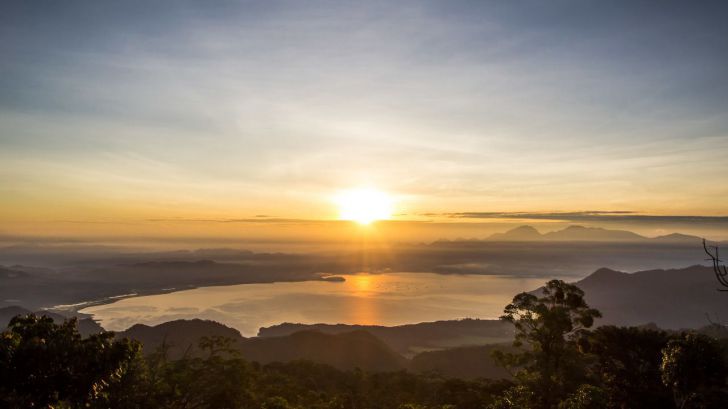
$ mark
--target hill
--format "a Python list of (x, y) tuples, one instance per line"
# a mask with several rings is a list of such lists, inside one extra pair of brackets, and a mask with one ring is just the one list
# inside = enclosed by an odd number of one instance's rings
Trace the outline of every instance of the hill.
[[(6, 328), (12, 318), (18, 315), (26, 315), (34, 312), (32, 311), (18, 306), (0, 307), (0, 328)], [(102, 327), (91, 318), (79, 318), (77, 324), (80, 335), (86, 336), (105, 331)], [(41, 316), (47, 316), (53, 319), (55, 323), (60, 323), (69, 318), (68, 317), (55, 313), (47, 311), (38, 311), (34, 314)]]
[(410, 364), (410, 369), (415, 372), (426, 373), (436, 373), (446, 377), (466, 379), (486, 378), (495, 379), (511, 378), (511, 374), (504, 368), (497, 365), (491, 356), (492, 351), (499, 349), (511, 349), (510, 344), (500, 344), (498, 345), (467, 346), (435, 351), (423, 352), (413, 357)]
[(350, 369), (359, 368), (367, 370), (384, 371), (404, 369), (408, 362), (379, 339), (365, 331), (353, 331), (336, 334), (328, 334), (317, 331), (301, 331), (286, 336), (259, 338), (243, 338), (238, 331), (216, 322), (195, 319), (173, 321), (154, 326), (137, 324), (124, 331), (117, 334), (118, 337), (126, 337), (143, 342), (146, 354), (156, 351), (163, 343), (169, 348), (168, 353), (171, 358), (179, 358), (185, 354), (196, 355), (200, 352), (197, 348), (200, 339), (205, 336), (223, 336), (233, 340), (233, 347), (245, 359), (261, 363), (286, 362), (301, 360), (309, 360), (330, 365), (340, 369)]
[[(263, 364), (304, 360), (330, 365), (336, 368), (346, 370), (357, 368), (372, 371), (396, 371), (404, 369), (422, 373), (437, 373), (443, 376), (468, 379), (479, 378), (506, 378), (510, 376), (507, 371), (495, 365), (489, 353), (496, 348), (508, 348), (508, 344), (456, 347), (414, 354), (411, 360), (405, 358), (378, 337), (363, 329), (352, 329), (348, 326), (309, 326), (309, 328), (323, 328), (331, 332), (310, 329), (286, 333), (300, 326), (286, 324), (262, 330), (263, 336), (252, 338), (243, 338), (238, 331), (216, 322), (195, 319), (174, 321), (154, 326), (137, 324), (125, 331), (118, 333), (117, 337), (127, 337), (143, 342), (146, 355), (153, 352), (165, 343), (170, 358), (177, 359), (186, 356), (200, 356), (197, 345), (202, 337), (216, 335), (233, 339), (233, 348), (245, 359)], [(492, 328), (495, 321), (466, 320), (465, 324), (460, 321), (428, 323), (391, 328), (394, 332), (411, 331), (411, 336), (428, 332), (436, 332), (466, 326)], [(507, 332), (510, 342), (511, 326), (499, 328)], [(386, 334), (385, 327), (369, 327)]]
[(33, 312), (20, 306), (9, 306), (0, 308), (0, 327), (6, 328), (12, 318), (19, 315), (27, 315)]
[(22, 279), (28, 277), (28, 273), (18, 269), (11, 267), (5, 267), (0, 265), (0, 279)]
[(264, 338), (251, 338), (242, 343), (240, 347), (241, 353), (244, 358), (262, 363), (277, 362), (286, 362), (298, 360), (310, 360), (315, 362), (327, 364), (340, 369), (349, 369), (358, 368), (375, 371), (391, 371), (404, 369), (407, 365), (407, 360), (394, 351), (382, 341), (373, 335), (365, 331), (354, 331), (337, 334), (327, 334), (317, 331), (302, 331), (287, 336)]
[(336, 334), (358, 330), (363, 330), (368, 332), (385, 342), (388, 346), (404, 356), (412, 356), (418, 352), (459, 346), (507, 342), (513, 339), (513, 326), (509, 323), (498, 320), (463, 319), (412, 324), (391, 327), (337, 324), (299, 324), (285, 323), (259, 329), (258, 337), (286, 336), (302, 330), (314, 330), (330, 334)]
[(725, 293), (717, 292), (717, 285), (712, 268), (697, 265), (681, 269), (652, 270), (627, 273), (604, 268), (598, 270), (575, 284), (585, 291), (587, 303), (601, 311), (603, 316), (599, 324), (611, 324), (631, 326), (653, 322), (662, 328), (673, 329), (703, 327), (709, 323), (708, 316), (723, 318), (728, 304), (728, 298)]
[(238, 343), (244, 339), (240, 332), (234, 329), (213, 321), (197, 319), (191, 320), (179, 320), (167, 322), (154, 326), (150, 326), (142, 324), (136, 324), (124, 331), (117, 333), (117, 337), (121, 338), (125, 337), (139, 341), (144, 345), (144, 352), (148, 354), (154, 352), (164, 344), (168, 349), (167, 353), (172, 358), (178, 358), (187, 353), (196, 354), (197, 346), (202, 337), (219, 336), (229, 338)]

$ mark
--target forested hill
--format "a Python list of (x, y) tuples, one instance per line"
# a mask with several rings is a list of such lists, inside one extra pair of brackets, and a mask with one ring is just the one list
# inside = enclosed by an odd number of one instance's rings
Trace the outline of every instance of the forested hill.
[(520, 345), (472, 346), (420, 353), (408, 361), (370, 333), (361, 330), (331, 334), (314, 331), (304, 331), (278, 337), (243, 338), (238, 332), (215, 322), (197, 320), (172, 322), (153, 327), (138, 325), (123, 334), (103, 333), (82, 337), (73, 321), (57, 324), (50, 317), (16, 316), (0, 337), (0, 407), (121, 408), (157, 409), (190, 407), (211, 409), (574, 409), (654, 408), (667, 409), (723, 409), (728, 395), (728, 349), (725, 326), (713, 325), (706, 331), (668, 332), (652, 327), (627, 327), (605, 326), (591, 328), (598, 313), (584, 302), (583, 293), (575, 286), (556, 280), (547, 283), (548, 292), (542, 298), (520, 293), (505, 310), (506, 319), (513, 322)]
[[(4, 329), (14, 316), (25, 315), (32, 313), (32, 311), (18, 306), (0, 307), (0, 329)], [(90, 318), (82, 318), (78, 320), (78, 329), (80, 333), (85, 336), (98, 333), (105, 331), (97, 322)], [(44, 315), (52, 318), (55, 323), (63, 323), (68, 317), (48, 311), (36, 311), (35, 315)]]
[(400, 354), (410, 357), (419, 352), (426, 350), (440, 349), (458, 346), (510, 342), (513, 337), (513, 327), (510, 323), (499, 320), (464, 319), (444, 321), (428, 322), (389, 327), (372, 325), (322, 324), (303, 324), (285, 323), (268, 327), (264, 327), (259, 330), (258, 337), (286, 336), (304, 330), (315, 330), (330, 334), (335, 334), (360, 330), (366, 331), (376, 336)]
[[(409, 359), (396, 351), (386, 342), (369, 332), (361, 329), (329, 333), (316, 330), (303, 330), (280, 336), (245, 338), (237, 331), (216, 322), (199, 320), (178, 320), (154, 326), (136, 325), (116, 335), (118, 339), (128, 338), (140, 341), (144, 346), (145, 355), (155, 353), (163, 345), (169, 358), (177, 359), (187, 356), (205, 355), (198, 345), (202, 338), (215, 336), (231, 340), (230, 347), (241, 357), (247, 360), (264, 364), (274, 362), (291, 362), (299, 360), (307, 360), (329, 365), (342, 370), (351, 370), (357, 368), (373, 371), (392, 371), (408, 369), (420, 372), (439, 372), (453, 377), (468, 378), (484, 377), (495, 378), (508, 377), (507, 373), (495, 365), (489, 353), (492, 349), (506, 347), (501, 346), (467, 350), (457, 348), (440, 350), (438, 354), (419, 353)], [(512, 333), (507, 339), (512, 339)]]

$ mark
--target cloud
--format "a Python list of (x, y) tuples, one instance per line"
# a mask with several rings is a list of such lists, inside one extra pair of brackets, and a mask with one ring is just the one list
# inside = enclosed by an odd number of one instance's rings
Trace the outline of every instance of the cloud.
[(0, 212), (18, 214), (18, 219), (39, 219), (38, 203), (48, 203), (48, 213), (62, 218), (112, 214), (117, 203), (128, 204), (132, 218), (167, 217), (185, 206), (200, 210), (189, 215), (271, 212), (289, 217), (322, 217), (321, 205), (327, 192), (349, 185), (368, 184), (417, 197), (419, 209), (524, 209), (595, 208), (618, 199), (623, 207), (653, 212), (672, 202), (684, 209), (723, 209), (727, 183), (712, 176), (726, 173), (728, 163), (721, 159), (728, 146), (726, 59), (723, 41), (728, 30), (722, 19), (726, 5), (687, 6), (676, 3), (655, 8), (639, 2), (530, 3), (452, 2), (258, 2), (226, 2), (213, 6), (187, 1), (150, 3), (133, 0), (101, 6), (75, 0), (58, 5), (16, 2), (0, 18), (0, 71), (0, 195), (6, 198)]
[[(506, 219), (537, 220), (561, 221), (574, 222), (648, 222), (671, 223), (728, 223), (728, 216), (681, 215), (654, 215), (642, 214), (631, 211), (580, 211), (576, 212), (468, 212), (446, 213), (439, 214), (439, 216), (458, 219)], [(437, 216), (430, 212), (429, 216)]]
[(257, 216), (253, 218), (153, 218), (145, 220), (148, 222), (161, 222), (184, 223), (245, 223), (268, 224), (297, 224), (320, 223), (339, 223), (343, 221), (337, 220), (311, 219), (267, 217)]

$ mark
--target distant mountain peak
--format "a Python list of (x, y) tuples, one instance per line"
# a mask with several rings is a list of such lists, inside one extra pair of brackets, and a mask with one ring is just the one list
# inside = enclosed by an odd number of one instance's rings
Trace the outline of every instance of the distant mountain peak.
[(694, 242), (702, 240), (700, 237), (678, 233), (672, 233), (665, 235), (659, 236), (654, 238), (654, 240), (669, 242)]
[(592, 275), (596, 275), (613, 274), (626, 274), (626, 273), (611, 269), (606, 267), (602, 267), (593, 272)]
[(586, 300), (590, 306), (601, 311), (604, 317), (599, 324), (634, 325), (641, 325), (648, 322), (654, 322), (662, 328), (674, 329), (687, 328), (695, 328), (706, 325), (705, 314), (725, 310), (725, 295), (715, 290), (715, 279), (711, 267), (695, 265), (687, 268), (646, 270), (628, 273), (602, 268), (576, 283), (586, 294)]
[(624, 276), (629, 274), (624, 272), (623, 272), (603, 267), (595, 271), (591, 274), (583, 279), (582, 281), (602, 281), (614, 279), (615, 278)]
[(519, 231), (524, 232), (532, 232), (540, 234), (537, 229), (532, 226), (528, 225), (522, 225), (511, 230), (508, 232), (515, 232)]
[(613, 230), (597, 227), (589, 227), (578, 225), (571, 225), (564, 229), (551, 232), (544, 235), (544, 238), (551, 240), (568, 241), (639, 241), (646, 240), (647, 238), (632, 232), (623, 230)]
[(570, 225), (560, 230), (557, 230), (542, 234), (535, 227), (528, 225), (523, 225), (501, 233), (497, 233), (490, 236), (487, 240), (494, 241), (583, 241), (606, 242), (642, 242), (653, 241), (659, 243), (692, 243), (700, 240), (700, 237), (679, 233), (672, 233), (652, 238), (644, 236), (630, 231), (580, 225)]
[(497, 233), (490, 236), (488, 240), (520, 241), (527, 241), (540, 240), (544, 237), (539, 231), (532, 226), (528, 225), (523, 225), (508, 231), (504, 233)]
[(523, 225), (510, 230), (504, 233), (497, 233), (490, 236), (489, 240), (516, 241), (540, 241), (544, 240), (549, 241), (637, 241), (648, 240), (645, 237), (629, 231), (619, 230), (613, 230), (597, 227), (590, 227), (579, 225), (570, 225), (563, 229), (542, 234), (535, 228), (529, 225)]

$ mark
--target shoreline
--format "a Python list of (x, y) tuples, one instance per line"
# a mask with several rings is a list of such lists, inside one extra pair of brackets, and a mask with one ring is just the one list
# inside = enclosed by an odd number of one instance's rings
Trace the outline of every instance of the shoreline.
[(317, 281), (336, 283), (346, 282), (346, 279), (340, 275), (334, 274), (330, 275), (328, 274), (306, 279), (245, 282), (235, 282), (220, 284), (192, 285), (184, 287), (173, 287), (154, 290), (135, 291), (135, 292), (104, 297), (97, 299), (68, 304), (60, 304), (49, 307), (41, 308), (41, 310), (52, 312), (71, 317), (74, 316), (93, 319), (93, 314), (85, 313), (81, 311), (85, 309), (96, 306), (107, 305), (126, 299), (147, 296), (161, 295), (190, 290), (212, 287), (222, 287), (251, 284), (263, 284), (286, 283)]

